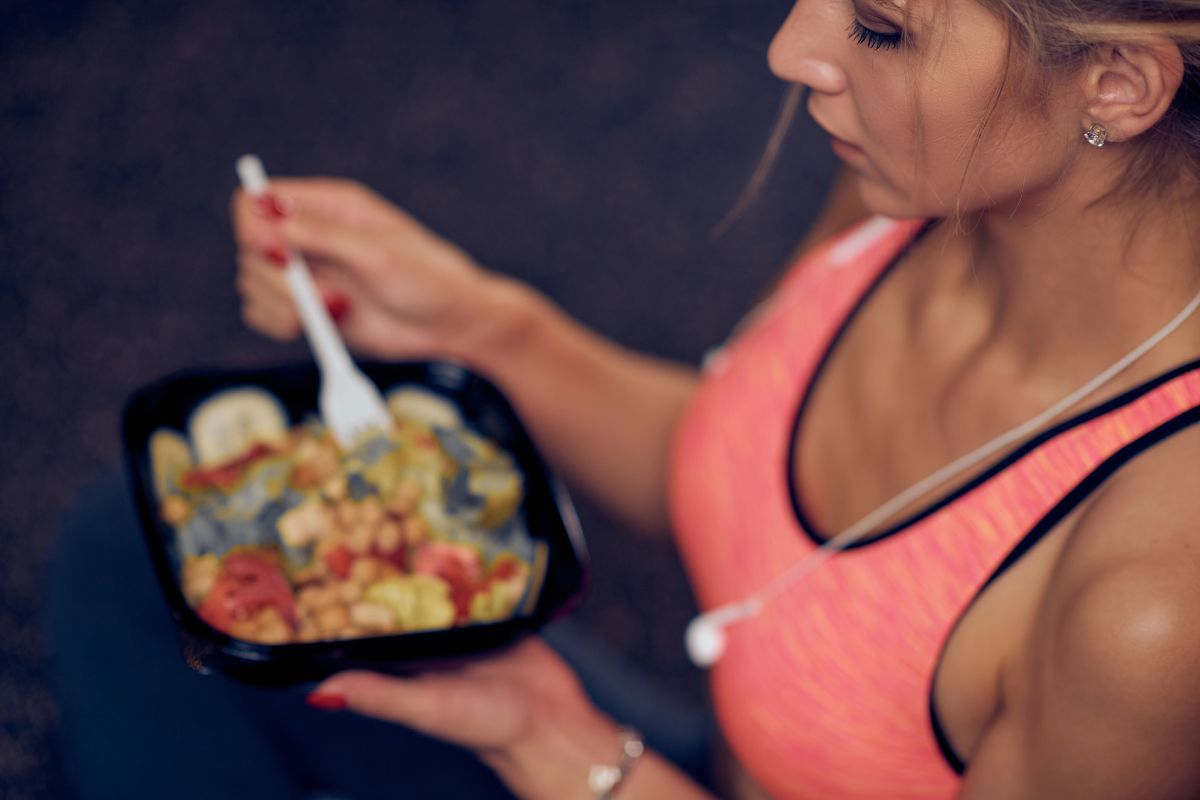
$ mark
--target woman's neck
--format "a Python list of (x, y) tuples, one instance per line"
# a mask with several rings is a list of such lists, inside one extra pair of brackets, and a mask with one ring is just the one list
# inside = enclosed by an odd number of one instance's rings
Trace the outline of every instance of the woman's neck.
[[(1117, 200), (1097, 201), (1104, 191), (1063, 181), (1041, 198), (1026, 198), (1021, 207), (984, 213), (956, 224), (945, 223), (929, 246), (942, 249), (935, 260), (950, 267), (924, 271), (915, 305), (938, 303), (967, 310), (960, 319), (965, 353), (986, 354), (1005, 362), (1013, 377), (1025, 377), (1068, 386), (1082, 382), (1127, 353), (1171, 320), (1200, 290), (1200, 236), (1193, 231), (1200, 209), (1193, 203), (1163, 203), (1140, 214)], [(1147, 364), (1170, 363), (1200, 355), (1200, 314), (1196, 315), (1144, 360)]]

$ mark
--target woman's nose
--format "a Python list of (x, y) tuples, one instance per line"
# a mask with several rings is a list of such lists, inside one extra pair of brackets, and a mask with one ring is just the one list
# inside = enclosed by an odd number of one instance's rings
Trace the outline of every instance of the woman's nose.
[(834, 57), (838, 50), (836, 46), (844, 37), (839, 35), (835, 4), (822, 0), (800, 0), (793, 7), (788, 17), (775, 35), (768, 52), (768, 60), (771, 71), (782, 80), (805, 85), (815, 92), (826, 94), (835, 94), (845, 90), (847, 82), (845, 73)]

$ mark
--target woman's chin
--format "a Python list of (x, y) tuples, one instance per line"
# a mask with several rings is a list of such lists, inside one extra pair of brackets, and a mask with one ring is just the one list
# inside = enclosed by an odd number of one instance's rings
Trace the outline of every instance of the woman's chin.
[(892, 188), (871, 177), (859, 174), (856, 181), (861, 200), (865, 208), (872, 213), (895, 219), (906, 219), (924, 216), (910, 197), (903, 196)]
[(954, 213), (954, 208), (947, 208), (946, 204), (916, 197), (874, 177), (859, 173), (856, 181), (861, 200), (864, 206), (870, 213), (896, 219), (936, 219), (946, 217)]

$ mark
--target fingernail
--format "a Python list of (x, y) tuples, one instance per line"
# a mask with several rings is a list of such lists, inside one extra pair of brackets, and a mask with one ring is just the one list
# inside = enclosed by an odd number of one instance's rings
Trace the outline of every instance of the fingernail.
[(259, 210), (263, 215), (276, 220), (282, 219), (288, 216), (291, 212), (291, 204), (286, 200), (272, 193), (268, 192), (258, 196), (255, 200)]
[(288, 252), (284, 248), (277, 246), (270, 246), (263, 249), (263, 255), (273, 263), (282, 268), (286, 266), (290, 259)]
[(345, 710), (347, 706), (347, 701), (345, 696), (336, 693), (314, 692), (306, 695), (306, 703), (310, 706), (320, 710), (333, 712)]
[(328, 312), (335, 322), (340, 322), (350, 310), (350, 303), (348, 298), (339, 294), (331, 294), (325, 297), (325, 302)]

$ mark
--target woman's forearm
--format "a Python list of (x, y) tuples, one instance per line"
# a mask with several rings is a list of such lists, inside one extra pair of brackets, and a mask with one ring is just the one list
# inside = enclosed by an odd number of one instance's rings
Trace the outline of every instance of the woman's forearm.
[(665, 491), (668, 450), (675, 423), (697, 384), (696, 371), (626, 350), (585, 328), (540, 294), (524, 284), (499, 276), (492, 278), (485, 307), (487, 320), (451, 353), (495, 381), (514, 404), (547, 458), (571, 481), (617, 517), (643, 531), (664, 531), (667, 527)]

